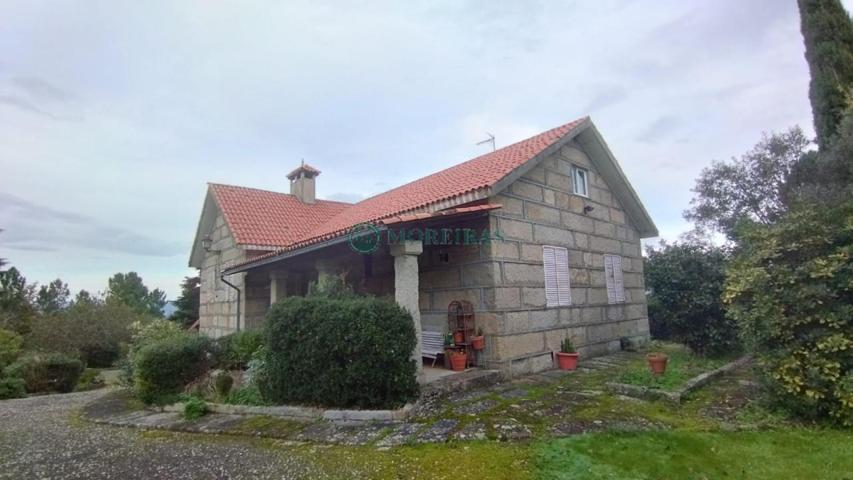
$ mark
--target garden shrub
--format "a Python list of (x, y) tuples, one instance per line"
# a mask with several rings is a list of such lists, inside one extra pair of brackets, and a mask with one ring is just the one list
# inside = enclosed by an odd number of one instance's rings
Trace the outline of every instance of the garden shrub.
[(184, 334), (155, 342), (150, 342), (134, 353), (133, 363), (134, 373), (134, 389), (139, 399), (146, 403), (164, 404), (173, 401), (186, 385), (207, 371), (209, 364), (208, 358), (210, 342), (207, 337), (185, 333)]
[(190, 397), (185, 401), (183, 415), (185, 419), (191, 421), (200, 418), (208, 413), (208, 408), (207, 404), (203, 399), (196, 397)]
[(23, 379), (15, 377), (6, 377), (4, 378), (0, 378), (0, 400), (26, 397), (26, 387)]
[(311, 296), (307, 297), (289, 297), (274, 305), (267, 316), (265, 338), (266, 364), (260, 379), (255, 380), (264, 399), (272, 403), (298, 403), (334, 407), (390, 408), (399, 406), (417, 395), (416, 366), (411, 357), (416, 341), (411, 316), (396, 304), (370, 297), (344, 296)]
[(81, 359), (87, 366), (95, 368), (110, 368), (120, 355), (122, 345), (131, 340), (131, 326), (134, 322), (142, 321), (145, 317), (135, 312), (123, 303), (79, 302), (62, 312), (40, 316), (32, 321), (31, 331), (26, 338), (27, 349), (49, 352), (58, 352)]
[(724, 297), (730, 316), (738, 321), (743, 339), (758, 355), (760, 365), (777, 398), (786, 406), (803, 415), (811, 417), (830, 417), (843, 424), (853, 425), (853, 291), (853, 200), (834, 208), (801, 208), (794, 210), (773, 226), (749, 226), (741, 229), (742, 249), (729, 270)]
[(1, 370), (16, 360), (22, 349), (23, 343), (23, 338), (15, 332), (7, 330), (0, 329), (0, 372)]
[(220, 372), (214, 377), (213, 382), (214, 392), (217, 398), (226, 398), (230, 393), (234, 383), (234, 379), (229, 373), (225, 372)]
[(51, 392), (66, 393), (73, 391), (84, 369), (82, 362), (78, 359), (57, 353), (48, 354), (32, 353), (19, 359), (4, 370), (4, 376), (21, 378), (25, 382), (26, 392), (31, 393)]
[(162, 341), (167, 339), (185, 336), (189, 334), (180, 325), (175, 322), (163, 319), (146, 318), (130, 324), (130, 343), (127, 347), (127, 354), (119, 360), (118, 365), (121, 370), (120, 382), (126, 386), (133, 386), (134, 380), (134, 360), (137, 352), (141, 350), (144, 346)]
[(226, 369), (245, 369), (254, 354), (263, 344), (263, 334), (262, 330), (243, 330), (220, 337), (215, 341), (218, 347), (217, 358), (217, 364), (219, 368)]
[(660, 249), (648, 248), (645, 263), (645, 284), (650, 293), (648, 297), (648, 311), (651, 335), (657, 339), (673, 340), (685, 343), (694, 351), (700, 354), (719, 355), (729, 353), (738, 348), (737, 324), (725, 315), (721, 297), (725, 280), (725, 270), (727, 262), (727, 253), (722, 249), (707, 245), (686, 243), (668, 245), (663, 243)]

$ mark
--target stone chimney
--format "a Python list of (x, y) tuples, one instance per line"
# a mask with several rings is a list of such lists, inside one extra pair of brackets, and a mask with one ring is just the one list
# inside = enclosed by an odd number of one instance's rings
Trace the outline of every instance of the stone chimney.
[(303, 160), (300, 166), (288, 174), (287, 177), (290, 181), (290, 193), (295, 196), (304, 203), (311, 204), (315, 203), (315, 179), (321, 172), (315, 168), (308, 165)]

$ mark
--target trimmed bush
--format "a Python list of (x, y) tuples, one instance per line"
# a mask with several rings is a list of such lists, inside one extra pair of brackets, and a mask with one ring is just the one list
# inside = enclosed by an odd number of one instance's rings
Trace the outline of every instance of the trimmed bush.
[(26, 392), (31, 393), (53, 392), (66, 393), (73, 391), (84, 369), (82, 361), (64, 355), (56, 354), (33, 354), (22, 357), (4, 370), (4, 376), (21, 378), (25, 382)]
[(9, 378), (0, 378), (0, 400), (26, 397), (26, 388), (24, 380), (20, 378), (11, 377)]
[(648, 248), (645, 263), (645, 283), (650, 292), (648, 299), (648, 311), (651, 335), (657, 339), (673, 340), (687, 344), (694, 352), (705, 355), (722, 355), (738, 349), (737, 323), (726, 317), (721, 299), (728, 256), (724, 250), (707, 245), (683, 243), (668, 245), (663, 243), (660, 249)]
[(260, 330), (244, 330), (220, 337), (215, 341), (218, 347), (217, 358), (217, 364), (218, 368), (230, 370), (235, 369), (245, 369), (254, 354), (263, 344), (263, 332)]
[(853, 425), (853, 300), (853, 200), (837, 208), (802, 208), (791, 212), (775, 225), (746, 227), (741, 231), (742, 249), (729, 270), (724, 298), (730, 316), (738, 321), (743, 339), (757, 354), (767, 380), (783, 404), (801, 415), (814, 418), (829, 417), (842, 424)]
[(260, 378), (254, 379), (264, 399), (274, 404), (295, 403), (336, 407), (391, 408), (400, 406), (417, 395), (416, 366), (411, 357), (416, 341), (411, 316), (395, 303), (370, 297), (344, 296), (340, 297), (310, 296), (306, 297), (289, 297), (273, 306), (267, 316), (265, 336), (266, 365)]
[(210, 342), (207, 337), (196, 335), (185, 334), (146, 344), (134, 354), (133, 362), (134, 372), (134, 389), (139, 399), (148, 404), (163, 404), (172, 402), (187, 384), (199, 377), (208, 369), (209, 363), (208, 357)]

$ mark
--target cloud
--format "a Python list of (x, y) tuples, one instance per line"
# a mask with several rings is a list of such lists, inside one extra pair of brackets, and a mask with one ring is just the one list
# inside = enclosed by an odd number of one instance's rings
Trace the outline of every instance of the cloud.
[(4, 231), (0, 235), (0, 241), (6, 248), (31, 251), (54, 251), (72, 248), (81, 248), (107, 252), (118, 252), (146, 256), (169, 256), (185, 253), (186, 248), (178, 242), (165, 241), (99, 222), (91, 217), (40, 205), (10, 194), (0, 192), (0, 223)]
[(591, 115), (607, 107), (615, 105), (628, 98), (628, 91), (624, 87), (618, 86), (614, 86), (608, 88), (599, 90), (583, 108), (583, 113)]
[(657, 118), (636, 136), (636, 140), (642, 142), (648, 142), (653, 143), (671, 136), (671, 134), (683, 126), (683, 120), (676, 116), (670, 115), (665, 115)]
[(13, 77), (11, 83), (15, 86), (24, 91), (33, 98), (47, 101), (62, 102), (73, 100), (75, 96), (69, 92), (57, 87), (42, 79), (37, 77)]

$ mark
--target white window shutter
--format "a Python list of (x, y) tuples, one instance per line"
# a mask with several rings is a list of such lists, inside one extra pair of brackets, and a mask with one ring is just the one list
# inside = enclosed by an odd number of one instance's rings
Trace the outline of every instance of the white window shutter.
[(614, 256), (613, 265), (615, 285), (616, 297), (616, 302), (625, 302), (625, 291), (623, 278), (622, 263), (622, 256)]
[(604, 255), (604, 260), (605, 274), (607, 289), (608, 303), (619, 303), (625, 301), (625, 295), (623, 278), (621, 261), (621, 257), (617, 255)]
[(555, 247), (543, 246), (543, 259), (545, 282), (545, 286), (546, 306), (550, 307), (557, 306), (559, 302), (557, 290), (557, 275), (556, 268)]
[(543, 261), (545, 280), (545, 286), (546, 306), (550, 307), (571, 305), (570, 279), (569, 275), (568, 252), (565, 248), (549, 246), (543, 246)]
[(555, 255), (557, 275), (557, 292), (559, 305), (564, 306), (571, 305), (570, 278), (568, 256), (568, 251), (564, 248), (557, 248), (555, 251)]

